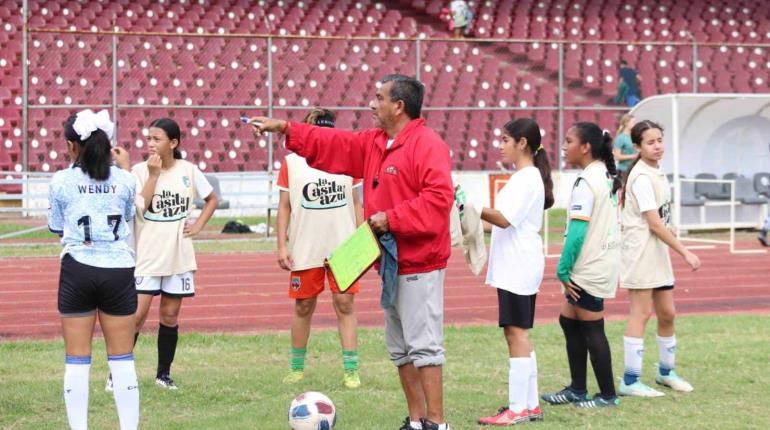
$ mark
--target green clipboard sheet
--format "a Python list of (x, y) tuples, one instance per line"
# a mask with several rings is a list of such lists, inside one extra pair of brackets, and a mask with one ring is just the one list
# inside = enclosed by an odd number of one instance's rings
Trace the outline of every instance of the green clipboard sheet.
[(341, 292), (345, 291), (369, 269), (380, 256), (380, 250), (378, 241), (368, 223), (364, 222), (342, 243), (330, 254), (325, 263), (330, 269)]

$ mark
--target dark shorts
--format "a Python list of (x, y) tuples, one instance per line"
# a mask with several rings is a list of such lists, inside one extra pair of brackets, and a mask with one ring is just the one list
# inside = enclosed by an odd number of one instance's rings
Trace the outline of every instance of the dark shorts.
[[(567, 301), (570, 304), (592, 312), (602, 312), (604, 309), (604, 299), (592, 295), (581, 289), (579, 292), (580, 297), (578, 300), (574, 300), (573, 298), (565, 293)], [(580, 289), (580, 286), (572, 281), (569, 281), (574, 285), (578, 286)]]
[(513, 326), (525, 329), (531, 329), (534, 324), (535, 306), (537, 294), (529, 295), (520, 295), (498, 288), (497, 290), (499, 309), (499, 327)]
[(137, 307), (137, 295), (134, 283), (134, 268), (103, 268), (86, 265), (78, 262), (68, 254), (61, 260), (60, 281), (58, 295), (58, 308), (61, 315), (69, 317), (92, 315), (97, 309), (107, 314), (117, 316), (125, 316), (135, 314)]
[(663, 286), (652, 289), (656, 291), (661, 291), (672, 290), (674, 289), (674, 285), (666, 285), (668, 286)]

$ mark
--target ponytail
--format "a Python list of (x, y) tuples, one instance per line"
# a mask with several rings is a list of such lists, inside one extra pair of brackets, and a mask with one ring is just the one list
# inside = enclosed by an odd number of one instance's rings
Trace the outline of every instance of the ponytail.
[(112, 163), (111, 146), (106, 134), (101, 130), (97, 130), (87, 139), (81, 144), (80, 165), (81, 169), (93, 179), (98, 180), (105, 180), (109, 178), (110, 174), (110, 167)]
[[(643, 134), (650, 129), (657, 129), (663, 132), (662, 126), (652, 121), (644, 120), (635, 124), (630, 133), (631, 139), (633, 144), (641, 148)], [(629, 174), (641, 159), (641, 152), (640, 152), (628, 169)], [(628, 180), (628, 176), (626, 176), (623, 185), (623, 202), (625, 202), (627, 182)]]
[(619, 177), (614, 158), (612, 137), (608, 131), (603, 131), (597, 124), (589, 122), (579, 122), (574, 125), (576, 132), (582, 143), (588, 143), (591, 147), (591, 154), (593, 159), (603, 161), (610, 176), (613, 180), (613, 184), (611, 193), (615, 195), (622, 185)]
[(507, 122), (504, 126), (506, 133), (518, 142), (522, 138), (527, 138), (527, 145), (533, 155), (533, 164), (539, 171), (543, 181), (545, 197), (544, 202), (544, 209), (548, 209), (552, 207), (554, 203), (553, 186), (550, 164), (546, 153), (541, 143), (540, 127), (534, 120), (527, 118), (521, 118)]
[(554, 205), (555, 201), (553, 191), (553, 181), (552, 181), (550, 164), (544, 148), (542, 148), (537, 150), (533, 159), (535, 167), (539, 170), (543, 181), (545, 194), (544, 209), (549, 209)]
[(104, 131), (100, 129), (93, 131), (87, 139), (81, 140), (79, 135), (75, 130), (74, 125), (77, 115), (72, 115), (64, 124), (64, 135), (67, 140), (80, 146), (79, 156), (78, 160), (75, 160), (75, 165), (79, 166), (84, 173), (94, 180), (105, 180), (109, 178), (112, 159), (110, 139)]
[(624, 207), (625, 205), (627, 191), (628, 179), (630, 173), (637, 164), (641, 159), (641, 154), (638, 154), (629, 167), (625, 176), (623, 179), (622, 188), (623, 186), (622, 197), (622, 203)]
[(612, 194), (616, 194), (618, 190), (622, 187), (622, 185), (615, 162), (613, 151), (613, 139), (609, 132), (605, 130), (602, 137), (603, 139), (601, 147), (600, 158), (604, 163), (613, 180)]

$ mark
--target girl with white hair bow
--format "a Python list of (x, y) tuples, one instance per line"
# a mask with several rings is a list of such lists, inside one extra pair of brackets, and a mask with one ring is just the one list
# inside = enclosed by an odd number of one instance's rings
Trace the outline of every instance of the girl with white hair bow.
[(105, 338), (109, 366), (113, 376), (115, 401), (121, 430), (138, 428), (139, 410), (138, 382), (133, 359), (134, 316), (137, 306), (137, 296), (134, 284), (135, 256), (127, 242), (130, 233), (127, 223), (133, 220), (135, 213), (136, 181), (129, 172), (112, 165), (113, 155), (126, 156), (125, 150), (111, 149), (110, 140), (115, 129), (106, 110), (96, 113), (85, 109), (64, 122), (64, 132), (73, 166), (55, 173), (49, 188), (48, 226), (51, 231), (61, 236), (63, 246), (58, 294), (58, 308), (60, 313), (65, 347), (64, 397), (69, 425), (73, 429), (87, 429), (87, 424), (92, 335), (97, 315)]

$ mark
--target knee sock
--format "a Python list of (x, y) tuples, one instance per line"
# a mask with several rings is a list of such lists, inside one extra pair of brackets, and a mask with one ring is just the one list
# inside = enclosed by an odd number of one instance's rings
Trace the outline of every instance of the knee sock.
[(342, 352), (344, 371), (358, 371), (359, 360), (357, 350), (343, 350)]
[(532, 351), (530, 355), (530, 367), (528, 388), (527, 403), (527, 409), (532, 410), (538, 407), (539, 405), (538, 384), (537, 379), (538, 375), (536, 355), (535, 351)]
[(587, 352), (587, 348), (585, 340), (580, 329), (580, 321), (568, 318), (564, 316), (560, 315), (559, 321), (565, 336), (566, 342), (566, 347), (572, 382), (569, 388), (579, 393), (586, 393)]
[(290, 362), (291, 370), (298, 371), (303, 371), (305, 363), (305, 356), (308, 348), (297, 348), (291, 347), (291, 357)]
[(657, 336), (657, 340), (659, 351), (659, 371), (661, 375), (666, 376), (675, 368), (676, 343), (676, 339), (675, 335), (670, 337), (665, 337)]
[(630, 385), (636, 382), (641, 375), (642, 370), (643, 356), (644, 351), (643, 338), (637, 338), (624, 336), (624, 373), (623, 378), (625, 385)]
[(606, 399), (616, 396), (612, 370), (611, 353), (609, 345), (604, 329), (604, 319), (593, 321), (580, 321), (580, 327), (585, 339), (588, 350), (590, 354), (591, 362), (600, 391), (600, 395)]
[(67, 355), (65, 359), (64, 385), (64, 397), (68, 420), (70, 428), (74, 430), (83, 430), (87, 429), (87, 424), (89, 393), (89, 377), (91, 362), (91, 356), (71, 356)]
[(531, 357), (514, 357), (509, 359), (509, 372), (508, 379), (509, 385), (508, 389), (509, 395), (509, 409), (518, 413), (527, 409), (528, 386), (529, 382), (531, 367)]
[(113, 394), (119, 420), (121, 430), (134, 430), (138, 428), (139, 416), (139, 390), (137, 374), (136, 375), (133, 353), (122, 355), (108, 356), (108, 363), (113, 379)]
[(170, 374), (170, 368), (175, 356), (178, 340), (178, 326), (170, 327), (159, 323), (158, 340), (157, 338), (158, 356), (157, 376), (164, 374)]

